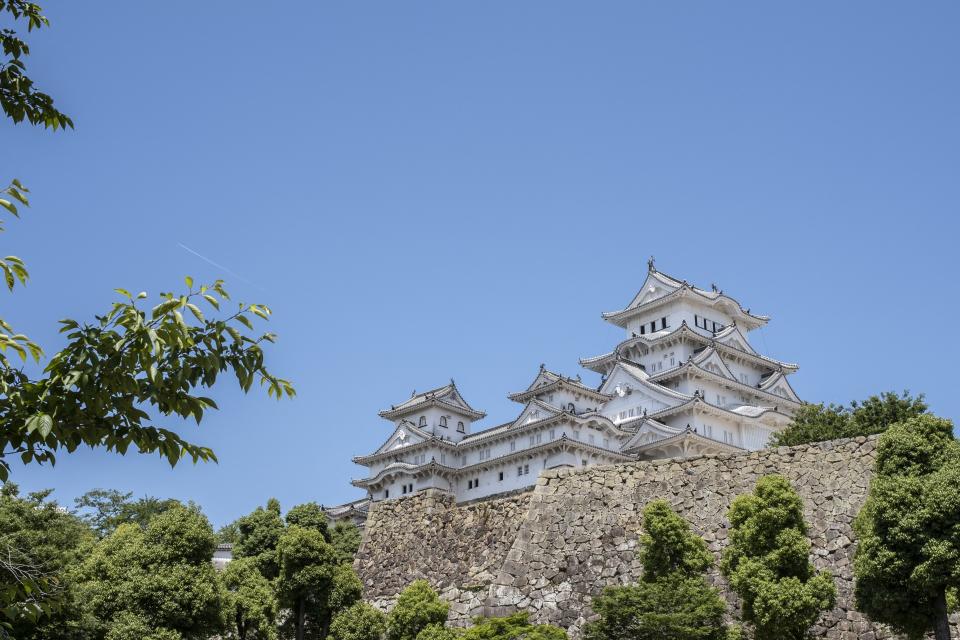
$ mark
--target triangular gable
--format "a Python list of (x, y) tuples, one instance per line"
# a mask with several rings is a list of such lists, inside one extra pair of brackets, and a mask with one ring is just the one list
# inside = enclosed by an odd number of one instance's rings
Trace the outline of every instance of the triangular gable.
[(646, 279), (638, 292), (627, 306), (626, 309), (631, 309), (647, 303), (670, 294), (677, 290), (680, 287), (670, 279), (661, 275), (657, 271), (648, 272)]
[(527, 388), (525, 392), (533, 391), (539, 388), (544, 387), (557, 381), (561, 376), (541, 367), (535, 379)]
[(436, 397), (441, 400), (467, 410), (473, 411), (472, 407), (467, 403), (460, 393), (456, 386), (451, 384), (443, 394), (438, 394)]
[(632, 449), (664, 438), (671, 437), (679, 433), (681, 430), (669, 426), (651, 419), (645, 419), (636, 432), (621, 448), (621, 452), (626, 452)]
[(721, 357), (714, 348), (710, 347), (700, 352), (693, 360), (700, 368), (735, 381), (738, 381), (736, 377), (730, 370)]
[(649, 380), (649, 375), (638, 366), (621, 360), (616, 363), (600, 388), (600, 392), (608, 395), (612, 395), (614, 400), (628, 390), (632, 394), (640, 393), (642, 397), (649, 398), (651, 407), (676, 405), (678, 400), (687, 400), (690, 396), (668, 389)]
[(755, 355), (757, 355), (756, 351), (749, 343), (745, 336), (736, 324), (732, 324), (725, 329), (719, 334), (715, 338), (718, 343)]
[(412, 423), (404, 422), (397, 426), (394, 430), (390, 437), (376, 451), (374, 455), (391, 451), (403, 449), (409, 446), (428, 440), (430, 436), (416, 427)]
[(530, 400), (512, 425), (516, 426), (520, 426), (552, 417), (560, 413), (557, 409), (545, 403), (535, 400)]
[(760, 387), (763, 390), (774, 395), (782, 397), (795, 402), (801, 402), (801, 401), (784, 374), (781, 372), (777, 372), (765, 381)]

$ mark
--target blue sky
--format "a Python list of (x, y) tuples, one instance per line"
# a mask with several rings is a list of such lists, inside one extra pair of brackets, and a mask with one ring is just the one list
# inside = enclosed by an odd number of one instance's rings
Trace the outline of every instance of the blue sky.
[[(201, 426), (163, 422), (216, 449), (220, 464), (170, 468), (158, 458), (85, 451), (61, 458), (56, 467), (14, 467), (13, 479), (29, 490), (53, 486), (64, 503), (94, 486), (196, 500), (218, 526), (277, 496), (285, 507), (310, 499), (329, 504), (359, 496), (347, 481), (363, 472), (349, 457), (375, 449), (390, 430), (376, 411), (453, 377), (470, 403), (489, 412), (488, 426), (510, 419), (520, 408), (505, 397), (530, 383), (540, 363), (574, 375), (578, 357), (606, 352), (621, 339), (620, 330), (601, 321), (600, 312), (623, 307), (640, 286), (651, 253), (662, 270), (707, 287), (712, 282), (773, 321), (752, 339), (760, 350), (802, 366), (792, 383), (805, 400), (843, 402), (887, 389), (924, 391), (934, 411), (955, 419), (960, 411), (954, 371), (958, 320), (956, 248), (960, 194), (960, 41), (956, 37), (960, 6), (954, 2), (735, 3), (613, 2), (291, 2), (279, 9), (265, 3), (73, 3), (59, 0), (44, 3), (54, 28), (32, 35), (31, 74), (76, 121), (76, 131), (56, 134), (5, 123), (3, 173), (31, 186), (34, 206), (23, 220), (8, 224), (4, 251), (26, 259), (34, 279), (5, 302), (2, 314), (53, 352), (59, 345), (55, 321), (62, 317), (87, 318), (110, 307), (113, 287), (155, 292), (178, 286), (186, 273), (207, 281), (223, 277), (236, 298), (270, 304), (280, 341), (267, 357), (273, 370), (294, 380), (300, 396), (283, 404), (224, 385), (213, 392), (222, 408)], [(224, 272), (180, 247), (181, 243), (240, 276)]]

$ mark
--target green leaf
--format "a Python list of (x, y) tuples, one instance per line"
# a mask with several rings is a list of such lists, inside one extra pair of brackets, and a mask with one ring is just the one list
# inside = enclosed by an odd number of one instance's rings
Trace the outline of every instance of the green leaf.
[(185, 276), (185, 282), (188, 288), (188, 289), (192, 290), (193, 286), (193, 278), (189, 276)]
[(196, 318), (199, 322), (204, 322), (204, 317), (202, 313), (199, 308), (195, 305), (191, 303), (187, 303), (186, 306), (192, 313)]
[(49, 435), (53, 427), (53, 420), (51, 416), (47, 414), (41, 414), (39, 417), (38, 431), (44, 439)]

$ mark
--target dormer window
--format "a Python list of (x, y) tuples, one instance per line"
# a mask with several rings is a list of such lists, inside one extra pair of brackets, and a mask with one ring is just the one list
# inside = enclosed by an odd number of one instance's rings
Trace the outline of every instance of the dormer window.
[(464, 422), (460, 421), (458, 421), (457, 427), (457, 431), (461, 433), (465, 433), (465, 427)]
[(439, 423), (440, 427), (447, 428), (447, 417), (445, 416), (441, 416), (440, 419)]
[(572, 403), (568, 403), (567, 407), (567, 411), (570, 413), (574, 413), (575, 411), (575, 405)]
[(421, 416), (419, 419), (419, 426), (423, 427), (427, 426), (427, 420), (426, 416)]

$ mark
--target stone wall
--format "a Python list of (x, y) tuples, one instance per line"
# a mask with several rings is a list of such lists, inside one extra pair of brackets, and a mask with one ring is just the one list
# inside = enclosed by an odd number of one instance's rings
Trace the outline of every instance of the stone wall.
[[(457, 506), (446, 494), (426, 493), (390, 502), (378, 502), (371, 510), (356, 567), (365, 586), (367, 599), (389, 608), (399, 591), (414, 579), (425, 578), (452, 604), (451, 621), (465, 625), (474, 614), (500, 615), (519, 609), (530, 611), (532, 620), (562, 626), (575, 638), (591, 615), (590, 602), (606, 585), (635, 582), (642, 571), (635, 557), (642, 510), (650, 500), (664, 498), (705, 539), (717, 558), (727, 542), (726, 510), (734, 496), (751, 491), (759, 477), (776, 472), (788, 477), (803, 499), (815, 566), (833, 571), (838, 591), (838, 605), (822, 619), (816, 631), (822, 638), (869, 639), (890, 637), (853, 610), (852, 584), (853, 520), (865, 500), (875, 457), (876, 438), (859, 438), (746, 453), (549, 471), (542, 473), (533, 492), (497, 500)], [(716, 570), (710, 579), (723, 589), (733, 612), (738, 605)]]
[(423, 578), (429, 581), (451, 605), (451, 619), (463, 623), (484, 612), (489, 590), (505, 561), (527, 512), (532, 490), (504, 497), (472, 503), (455, 504), (452, 495), (436, 490), (426, 490), (401, 499), (373, 503), (366, 523), (363, 543), (357, 554), (355, 566), (364, 584), (366, 598), (385, 609), (391, 606), (397, 594), (413, 580)]

